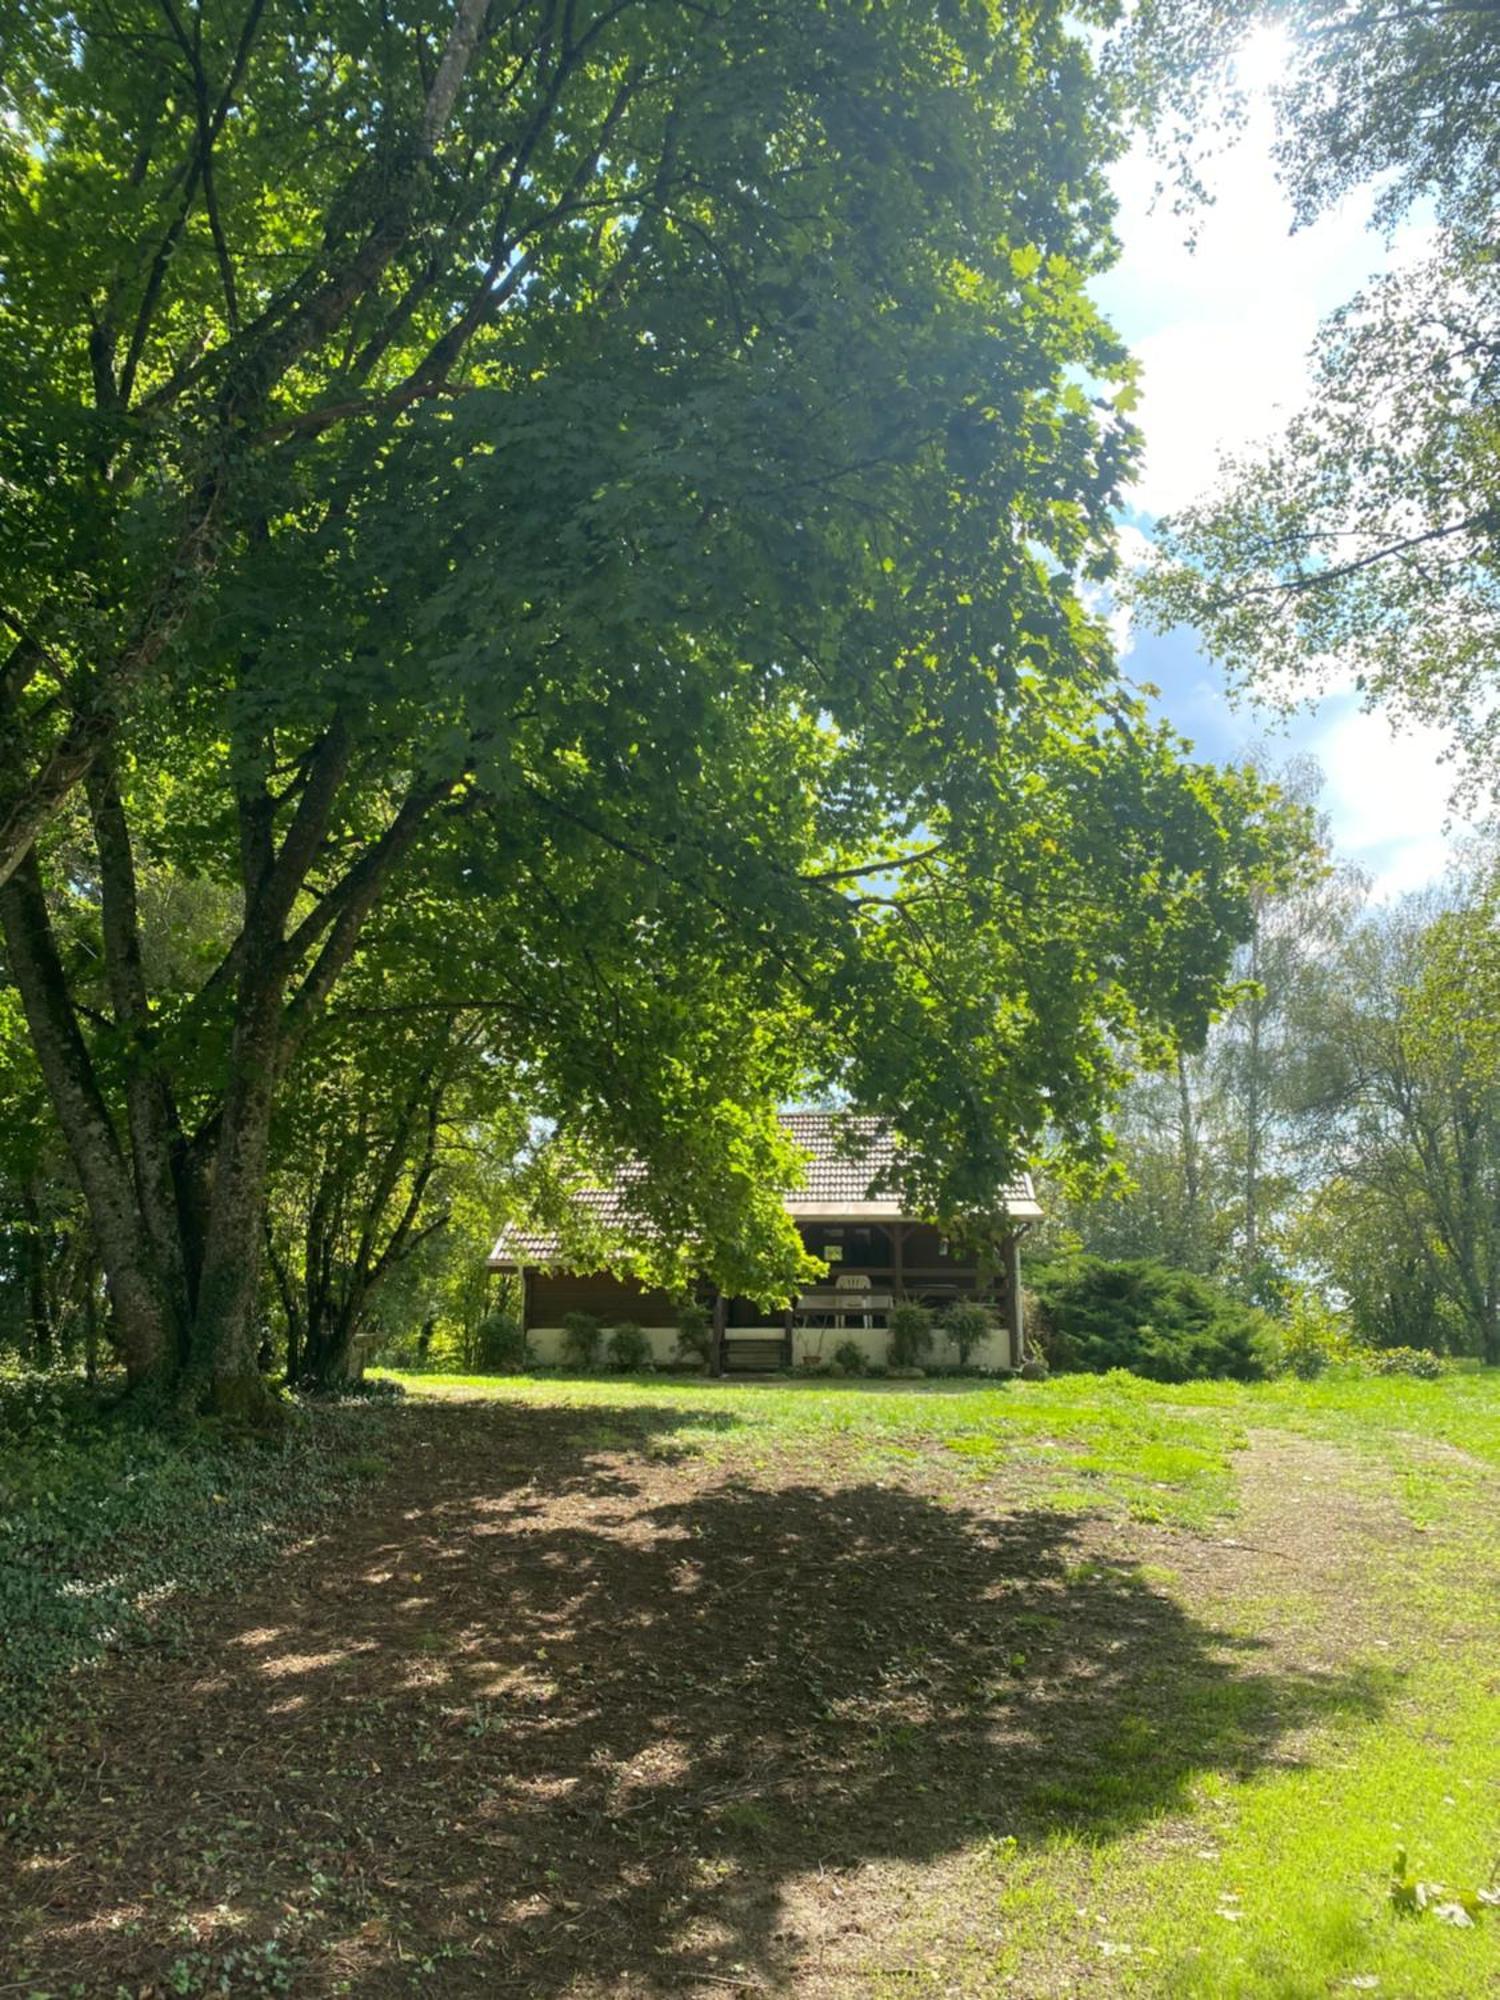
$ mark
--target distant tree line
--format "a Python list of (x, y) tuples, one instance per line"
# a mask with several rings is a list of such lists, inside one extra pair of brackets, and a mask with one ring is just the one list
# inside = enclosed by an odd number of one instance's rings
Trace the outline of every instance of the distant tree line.
[[(1307, 1286), (1346, 1313), (1354, 1337), (1373, 1346), (1423, 1347), (1500, 1363), (1500, 989), (1497, 985), (1500, 854), (1480, 842), (1439, 886), (1386, 903), (1370, 903), (1367, 883), (1333, 862), (1294, 890), (1258, 899), (1254, 934), (1238, 953), (1243, 990), (1196, 1053), (1179, 1052), (1168, 1068), (1134, 1079), (1114, 1121), (1115, 1160), (1126, 1189), (1102, 1200), (1060, 1198), (1044, 1246), (1054, 1255), (1072, 1245), (1103, 1258), (1152, 1258), (1215, 1278), (1249, 1302), (1281, 1315)], [(1304, 765), (1287, 782), (1310, 796), (1317, 774)]]

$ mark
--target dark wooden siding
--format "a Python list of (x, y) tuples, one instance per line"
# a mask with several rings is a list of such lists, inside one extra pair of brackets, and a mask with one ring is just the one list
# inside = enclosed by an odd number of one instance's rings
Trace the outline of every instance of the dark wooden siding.
[(669, 1326), (675, 1324), (676, 1306), (664, 1292), (646, 1290), (634, 1281), (606, 1274), (536, 1273), (531, 1280), (528, 1320), (533, 1327), (559, 1326), (567, 1312), (585, 1312), (605, 1321), (631, 1320), (643, 1326)]

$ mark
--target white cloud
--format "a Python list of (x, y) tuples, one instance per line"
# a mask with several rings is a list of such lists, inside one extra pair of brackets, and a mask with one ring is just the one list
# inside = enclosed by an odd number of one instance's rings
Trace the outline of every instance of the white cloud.
[[(1155, 198), (1160, 169), (1143, 143), (1132, 149), (1114, 173), (1123, 254), (1118, 268), (1096, 285), (1097, 296), (1143, 363), (1143, 399), (1138, 415), (1146, 437), (1146, 462), (1130, 503), (1151, 514), (1173, 511), (1201, 495), (1212, 483), (1221, 452), (1243, 449), (1268, 435), (1305, 397), (1308, 381), (1307, 355), (1319, 322), (1385, 262), (1385, 245), (1367, 229), (1369, 194), (1355, 195), (1311, 226), (1293, 233), (1291, 209), (1274, 176), (1271, 116), (1262, 100), (1254, 105), (1243, 136), (1212, 163), (1213, 205), (1193, 218), (1197, 242), (1187, 245), (1188, 220), (1172, 212), (1170, 196)], [(1424, 224), (1400, 232), (1396, 248), (1405, 257), (1427, 236)], [(1258, 51), (1252, 78), (1274, 74), (1275, 46)]]
[(1121, 565), (1128, 572), (1136, 571), (1144, 566), (1153, 552), (1154, 544), (1150, 536), (1134, 524), (1122, 521), (1118, 526), (1116, 539)]
[(1337, 847), (1371, 875), (1376, 900), (1387, 900), (1432, 882), (1444, 872), (1461, 828), (1454, 824), (1448, 800), (1455, 773), (1450, 765), (1439, 761), (1448, 739), (1440, 729), (1411, 725), (1395, 730), (1385, 715), (1359, 710), (1342, 701), (1328, 704), (1327, 718), (1309, 746), (1322, 765), (1326, 776), (1325, 798)]
[[(1272, 122), (1264, 94), (1283, 67), (1283, 51), (1274, 36), (1254, 39), (1240, 64), (1240, 79), (1255, 96), (1241, 139), (1209, 163), (1214, 205), (1191, 218), (1173, 214), (1170, 192), (1156, 200), (1159, 169), (1143, 143), (1114, 170), (1122, 260), (1093, 287), (1100, 304), (1142, 362), (1146, 463), (1127, 504), (1147, 518), (1179, 509), (1211, 491), (1222, 453), (1247, 450), (1276, 432), (1309, 393), (1308, 353), (1321, 321), (1381, 270), (1409, 264), (1431, 247), (1431, 216), (1417, 214), (1388, 242), (1367, 227), (1374, 190), (1355, 195), (1308, 228), (1293, 232), (1291, 209), (1275, 179)], [(1327, 773), (1327, 800), (1337, 844), (1371, 875), (1377, 896), (1388, 899), (1440, 876), (1464, 827), (1449, 828), (1453, 766), (1440, 760), (1447, 743), (1441, 731), (1407, 728), (1396, 736), (1383, 716), (1362, 713), (1353, 694), (1354, 662), (1328, 662), (1317, 706), (1281, 717), (1282, 748), (1316, 754)], [(1186, 733), (1222, 756), (1243, 754), (1268, 719), (1253, 708), (1230, 711), (1219, 679), (1185, 672), (1171, 648), (1142, 640), (1136, 670), (1164, 684), (1162, 710)], [(1122, 563), (1132, 568), (1150, 544), (1138, 527), (1122, 529)], [(1119, 615), (1107, 601), (1101, 607), (1114, 624)]]
[(1197, 320), (1162, 330), (1136, 343), (1143, 370), (1143, 394), (1139, 414), (1146, 437), (1145, 463), (1127, 498), (1133, 506), (1155, 515), (1170, 513), (1204, 496), (1213, 484), (1222, 454), (1248, 446), (1269, 433), (1279, 412), (1288, 413), (1300, 399), (1305, 378), (1302, 337), (1267, 339), (1258, 324)]

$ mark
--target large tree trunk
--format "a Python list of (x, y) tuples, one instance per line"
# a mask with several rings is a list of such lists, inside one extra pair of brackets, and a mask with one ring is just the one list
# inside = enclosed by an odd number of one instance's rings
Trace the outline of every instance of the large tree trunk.
[(249, 785), (239, 800), (246, 915), (241, 933), (214, 978), (235, 981), (234, 1024), (225, 1092), (190, 1146), (185, 1137), (155, 1037), (142, 958), (134, 865), (126, 815), (108, 758), (101, 755), (88, 783), (101, 886), (101, 930), (115, 1026), (125, 1043), (123, 1140), (103, 1096), (58, 952), (36, 853), (28, 852), (0, 889), (0, 928), (41, 1068), (81, 1184), (132, 1387), (171, 1396), (174, 1407), (269, 1422), (277, 1406), (259, 1365), (259, 1279), (273, 1107), (288, 1062), (354, 951), (366, 918), (451, 781), (411, 791), (384, 832), (290, 930), (294, 910), (319, 853), (351, 758), (350, 732), (336, 715), (309, 754), (301, 790), (279, 847), (275, 840), (277, 805), (261, 783)]
[(177, 1330), (179, 1361), (185, 1358), (196, 1285), (196, 1243), (191, 1221), (191, 1178), (176, 1107), (154, 1047), (148, 992), (141, 946), (137, 884), (131, 839), (111, 757), (104, 755), (88, 775), (87, 788), (95, 845), (100, 865), (101, 925), (105, 964), (116, 1025), (127, 1038), (124, 1095), (137, 1204)]
[(53, 1328), (47, 1288), (45, 1248), (43, 1242), (42, 1210), (33, 1186), (28, 1182), (22, 1190), (22, 1209), (29, 1359), (34, 1367), (43, 1370), (50, 1368), (53, 1358)]
[(260, 1256), (265, 1224), (270, 1131), (278, 1069), (282, 979), (252, 958), (241, 978), (240, 1005), (231, 1049), (230, 1074), (215, 1152), (212, 1189), (184, 1396), (193, 1406), (220, 1415), (260, 1420), (269, 1417), (274, 1399), (257, 1363)]
[(352, 1377), (351, 1359), (358, 1330), (358, 1315), (348, 1304), (322, 1320), (316, 1342), (309, 1340), (304, 1359), (304, 1378), (325, 1389), (338, 1388)]
[(129, 1382), (140, 1391), (166, 1387), (176, 1370), (180, 1332), (137, 1205), (135, 1187), (107, 1108), (102, 1099), (72, 1005), (49, 919), (37, 856), (29, 851), (0, 891), (0, 926), (35, 1051), (89, 1209), (93, 1235), (108, 1282)]
[(85, 1272), (85, 1286), (83, 1303), (84, 1323), (83, 1353), (85, 1382), (91, 1388), (96, 1386), (98, 1379), (98, 1302), (97, 1275), (91, 1262)]

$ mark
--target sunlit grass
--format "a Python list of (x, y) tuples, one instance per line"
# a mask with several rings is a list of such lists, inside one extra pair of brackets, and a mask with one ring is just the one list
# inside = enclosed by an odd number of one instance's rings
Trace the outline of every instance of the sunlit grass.
[[(410, 1393), (446, 1397), (480, 1397), (556, 1408), (607, 1409), (616, 1441), (631, 1442), (619, 1429), (632, 1415), (667, 1410), (703, 1419), (703, 1428), (674, 1431), (671, 1449), (749, 1467), (792, 1455), (815, 1465), (832, 1449), (874, 1472), (928, 1451), (941, 1453), (951, 1474), (984, 1480), (1005, 1467), (1054, 1480), (1053, 1501), (1067, 1510), (1116, 1509), (1140, 1518), (1201, 1525), (1233, 1505), (1231, 1456), (1244, 1442), (1244, 1425), (1234, 1408), (1176, 1407), (1152, 1385), (1119, 1373), (1106, 1378), (1069, 1377), (1043, 1383), (934, 1380), (918, 1384), (878, 1381), (832, 1385), (811, 1381), (710, 1382), (669, 1377), (508, 1377), (396, 1375)], [(606, 1442), (598, 1430), (579, 1436)]]
[[(826, 1479), (941, 1477), (967, 1504), (1046, 1509), (1154, 1525), (1153, 1561), (1137, 1574), (1250, 1650), (1297, 1638), (1300, 1672), (1319, 1676), (1322, 1615), (1338, 1621), (1339, 1680), (1350, 1692), (1278, 1740), (1274, 1756), (1202, 1770), (1169, 1812), (1150, 1804), (1160, 1759), (1194, 1741), (1233, 1743), (1266, 1698), (1250, 1674), (1204, 1680), (1170, 1716), (1124, 1714), (1093, 1765), (1035, 1789), (1015, 1836), (977, 1835), (941, 1883), (912, 1879), (902, 1937), (870, 1966), (861, 1991), (937, 1996), (1082, 1992), (1184, 2000), (1304, 2000), (1365, 1992), (1411, 2000), (1480, 2000), (1500, 1992), (1500, 1907), (1468, 1927), (1395, 1913), (1388, 1894), (1393, 1855), (1404, 1846), (1415, 1875), (1454, 1894), (1486, 1888), (1500, 1864), (1500, 1376), (1493, 1372), (1429, 1382), (1334, 1377), (1311, 1383), (1154, 1385), (1119, 1376), (1029, 1384), (728, 1382), (543, 1378), (405, 1378), (413, 1393), (488, 1397), (579, 1411), (580, 1432), (616, 1450), (639, 1446), (652, 1411), (692, 1419), (659, 1438), (731, 1468), (818, 1467)], [(1339, 1575), (1307, 1576), (1272, 1547), (1251, 1581), (1218, 1588), (1212, 1563), (1196, 1557), (1196, 1600), (1171, 1564), (1172, 1536), (1231, 1535), (1242, 1449), (1266, 1432), (1316, 1441), (1376, 1530), (1357, 1544), (1358, 1593), (1325, 1603)], [(1320, 1505), (1316, 1488), (1286, 1494), (1287, 1509)]]

